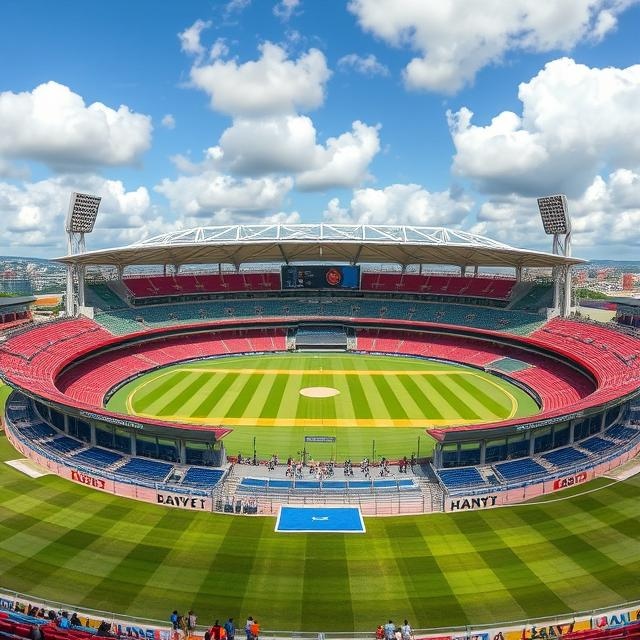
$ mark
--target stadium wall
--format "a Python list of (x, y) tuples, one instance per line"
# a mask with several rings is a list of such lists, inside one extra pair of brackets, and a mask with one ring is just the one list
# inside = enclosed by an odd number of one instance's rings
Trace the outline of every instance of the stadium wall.
[[(609, 607), (526, 621), (508, 621), (484, 625), (471, 625), (464, 627), (414, 629), (414, 640), (540, 640), (557, 639), (568, 633), (596, 631), (605, 633), (614, 630), (636, 629), (640, 621), (640, 601), (633, 601)], [(12, 611), (19, 607), (35, 606), (39, 608), (72, 611), (76, 612), (85, 626), (97, 629), (102, 621), (110, 622), (115, 633), (140, 640), (172, 640), (176, 633), (162, 621), (124, 616), (117, 613), (80, 608), (69, 604), (45, 599), (0, 588), (0, 611)], [(340, 640), (370, 640), (374, 633), (375, 629), (365, 632), (308, 632), (263, 630), (260, 635), (263, 640), (295, 637), (300, 640), (316, 640), (320, 638)], [(189, 636), (199, 640), (204, 637), (205, 627), (199, 627)]]
[(640, 441), (625, 452), (591, 468), (536, 481), (526, 485), (500, 491), (494, 487), (489, 491), (457, 495), (446, 498), (444, 510), (448, 512), (485, 510), (486, 509), (507, 506), (559, 491), (588, 482), (618, 467), (632, 459), (640, 453)]
[(81, 467), (76, 467), (48, 457), (32, 449), (15, 435), (10, 425), (6, 425), (5, 432), (9, 441), (16, 450), (42, 467), (61, 477), (100, 491), (121, 497), (128, 498), (173, 508), (210, 512), (214, 510), (213, 500), (211, 494), (193, 489), (183, 492), (173, 491), (169, 488), (145, 486), (139, 484), (117, 481), (96, 471)]

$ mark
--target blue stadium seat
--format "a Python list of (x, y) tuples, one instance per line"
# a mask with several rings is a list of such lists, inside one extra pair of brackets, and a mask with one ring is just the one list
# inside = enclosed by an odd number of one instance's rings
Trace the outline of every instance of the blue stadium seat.
[(486, 482), (479, 472), (475, 467), (462, 467), (464, 468), (441, 469), (436, 472), (447, 489), (471, 488), (478, 487), (487, 486)]
[(68, 436), (61, 436), (50, 441), (45, 444), (46, 447), (60, 453), (66, 454), (82, 447), (84, 444), (77, 440)]
[(509, 481), (526, 479), (526, 478), (544, 475), (549, 473), (547, 469), (531, 458), (524, 458), (518, 460), (510, 461), (494, 465), (494, 469), (498, 471), (504, 479)]
[(607, 453), (619, 447), (617, 443), (595, 436), (579, 443), (580, 447), (594, 454), (603, 453)]
[(73, 460), (82, 462), (98, 468), (108, 467), (124, 457), (121, 454), (96, 447), (92, 447), (73, 456)]
[(184, 486), (199, 488), (213, 488), (220, 480), (224, 476), (224, 471), (220, 469), (210, 469), (198, 467), (190, 467), (183, 477), (181, 484)]
[(611, 427), (605, 431), (605, 436), (618, 440), (625, 441), (630, 440), (637, 437), (640, 433), (638, 430), (620, 425), (616, 425)]
[(117, 474), (130, 477), (137, 477), (160, 482), (166, 478), (172, 469), (173, 465), (144, 458), (133, 458), (128, 462), (117, 470)]
[(575, 465), (588, 460), (588, 456), (572, 447), (565, 447), (563, 448), (552, 451), (541, 456), (543, 458), (555, 466), (559, 467), (564, 466)]

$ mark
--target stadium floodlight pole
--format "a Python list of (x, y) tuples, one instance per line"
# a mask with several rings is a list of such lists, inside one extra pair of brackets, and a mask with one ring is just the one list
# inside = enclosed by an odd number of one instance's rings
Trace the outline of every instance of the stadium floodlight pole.
[[(571, 257), (571, 223), (566, 196), (561, 194), (537, 198), (538, 207), (542, 220), (545, 233), (553, 236), (553, 254)], [(554, 268), (554, 310), (563, 317), (570, 315), (572, 290), (571, 275), (571, 268), (568, 264)]]
[[(85, 252), (85, 234), (92, 232), (94, 227), (102, 197), (74, 192), (70, 196), (70, 202), (65, 224), (65, 228), (67, 235), (68, 256), (80, 254)], [(85, 269), (84, 265), (77, 265), (70, 263), (67, 268), (66, 316), (74, 316), (76, 311), (74, 285), (74, 271), (77, 275), (78, 287), (78, 308), (85, 307), (84, 288), (84, 281)]]

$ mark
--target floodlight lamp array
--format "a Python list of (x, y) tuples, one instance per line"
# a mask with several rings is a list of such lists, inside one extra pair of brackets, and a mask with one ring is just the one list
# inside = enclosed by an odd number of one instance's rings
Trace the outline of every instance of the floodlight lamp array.
[(570, 222), (567, 203), (566, 196), (561, 194), (542, 197), (537, 199), (538, 207), (542, 220), (545, 233), (549, 235), (558, 235), (570, 233)]
[(101, 197), (87, 194), (73, 192), (72, 194), (66, 222), (66, 231), (69, 233), (89, 233), (93, 231), (99, 208), (101, 201)]

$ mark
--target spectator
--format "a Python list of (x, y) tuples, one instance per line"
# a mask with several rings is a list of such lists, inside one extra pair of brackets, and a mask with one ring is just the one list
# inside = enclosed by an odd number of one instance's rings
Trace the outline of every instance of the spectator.
[(195, 630), (197, 623), (197, 617), (193, 612), (192, 610), (189, 610), (187, 618), (187, 626), (189, 631), (191, 632)]
[(103, 620), (99, 626), (97, 632), (97, 636), (104, 637), (110, 637), (111, 635), (111, 624)]
[(254, 622), (253, 617), (249, 616), (246, 622), (245, 627), (246, 638), (247, 640), (251, 640), (251, 628)]
[(77, 613), (74, 612), (71, 617), (70, 622), (71, 626), (83, 626), (83, 625), (80, 619), (78, 618)]
[(171, 614), (169, 619), (171, 623), (174, 630), (178, 630), (178, 620), (179, 616), (177, 610), (174, 610)]
[(33, 625), (30, 631), (30, 632), (29, 636), (30, 640), (42, 640), (42, 633), (41, 633), (39, 625)]
[(215, 620), (215, 622), (210, 631), (211, 639), (212, 640), (221, 640), (221, 632), (222, 628), (219, 622), (219, 620)]
[(394, 636), (395, 632), (395, 625), (394, 625), (392, 620), (389, 620), (387, 624), (384, 625), (384, 632), (385, 640), (395, 640)]
[(253, 624), (252, 624), (250, 629), (251, 633), (251, 640), (258, 640), (259, 638), (259, 630), (260, 632), (258, 621), (254, 620)]
[(68, 613), (65, 611), (63, 611), (60, 619), (58, 623), (59, 628), (64, 629), (69, 629), (71, 625), (70, 622), (68, 618)]
[(413, 640), (413, 631), (407, 620), (405, 618), (404, 623), (401, 627), (401, 640)]
[(233, 620), (233, 618), (229, 618), (225, 623), (224, 625), (224, 629), (226, 633), (227, 639), (228, 640), (234, 640), (235, 636), (235, 626)]

